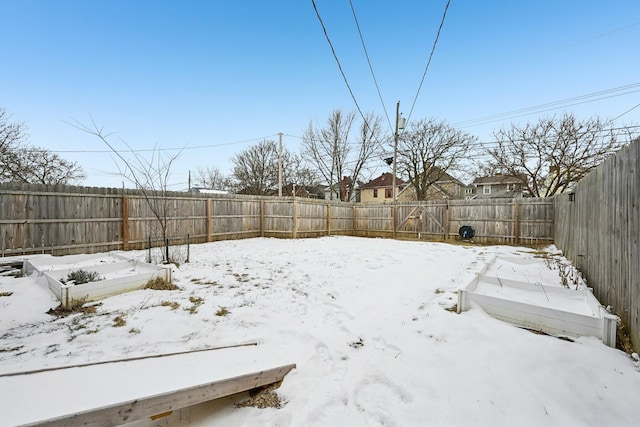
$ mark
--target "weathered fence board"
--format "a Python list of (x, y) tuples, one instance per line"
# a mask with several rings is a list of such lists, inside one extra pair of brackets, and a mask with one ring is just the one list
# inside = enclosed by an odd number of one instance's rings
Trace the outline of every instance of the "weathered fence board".
[(640, 142), (636, 141), (607, 160), (577, 184), (572, 195), (562, 194), (555, 196), (554, 242), (563, 252), (583, 273), (598, 299), (605, 305), (611, 305), (628, 329), (634, 349), (640, 348), (640, 253), (638, 245), (640, 230), (640, 169)]
[(424, 202), (389, 204), (359, 204), (311, 199), (224, 195), (206, 195), (174, 192), (156, 197), (134, 190), (73, 187), (28, 186), (17, 184), (0, 184), (0, 234), (2, 255), (43, 252), (59, 255), (145, 248), (150, 238), (153, 245), (161, 245), (163, 236), (184, 243), (187, 235), (192, 243), (255, 237), (303, 238), (330, 235), (348, 235), (370, 237), (392, 237), (406, 239), (439, 240), (456, 237), (460, 226), (471, 225), (476, 229), (476, 241), (491, 243), (516, 243), (531, 244), (552, 242), (553, 203), (545, 199), (522, 199)]

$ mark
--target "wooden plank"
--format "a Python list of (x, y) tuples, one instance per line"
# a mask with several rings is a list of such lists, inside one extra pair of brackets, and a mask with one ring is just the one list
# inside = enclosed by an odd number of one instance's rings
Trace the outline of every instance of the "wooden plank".
[(122, 242), (123, 250), (129, 250), (129, 200), (127, 196), (122, 196), (122, 229), (121, 233), (122, 237)]
[(213, 222), (212, 218), (213, 214), (213, 203), (212, 199), (207, 199), (206, 204), (206, 239), (207, 243), (212, 241), (213, 229)]
[(295, 363), (269, 369), (172, 391), (106, 406), (25, 425), (23, 426), (62, 427), (119, 425), (188, 407), (282, 381), (287, 373), (296, 367)]
[(400, 224), (397, 228), (398, 230), (403, 228), (406, 223), (411, 219), (415, 218), (418, 211), (419, 211), (423, 208), (419, 205), (415, 206)]
[(519, 205), (516, 201), (513, 206), (513, 218), (514, 224), (513, 222), (514, 244), (517, 244), (516, 245), (520, 244), (520, 217), (519, 219), (520, 213)]

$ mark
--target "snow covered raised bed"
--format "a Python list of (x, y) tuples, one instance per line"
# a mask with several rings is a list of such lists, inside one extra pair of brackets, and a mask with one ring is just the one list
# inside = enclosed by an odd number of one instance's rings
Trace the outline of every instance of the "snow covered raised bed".
[[(90, 255), (82, 255), (59, 257), (36, 257), (25, 260), (24, 270), (28, 274), (36, 272), (45, 279), (50, 290), (60, 301), (63, 307), (69, 308), (77, 301), (91, 301), (141, 288), (151, 279), (161, 277), (170, 282), (171, 278), (171, 268), (167, 266), (158, 266), (112, 253), (100, 256)], [(71, 272), (81, 270), (98, 273), (102, 280), (82, 284), (62, 283)]]
[(591, 289), (583, 285), (574, 290), (559, 286), (549, 274), (550, 270), (535, 261), (494, 258), (471, 282), (466, 288), (458, 292), (458, 312), (467, 311), (471, 305), (471, 301), (477, 304), (490, 315), (518, 326), (554, 335), (583, 336), (594, 336), (600, 339), (608, 346), (615, 347), (616, 337), (616, 317), (607, 312), (593, 295)]

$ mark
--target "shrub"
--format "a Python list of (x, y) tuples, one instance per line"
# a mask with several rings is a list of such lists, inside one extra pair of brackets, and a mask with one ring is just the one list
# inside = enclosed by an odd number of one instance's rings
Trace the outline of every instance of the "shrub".
[(65, 284), (75, 285), (104, 280), (104, 279), (98, 272), (94, 271), (89, 271), (81, 269), (68, 273), (66, 278), (60, 280)]

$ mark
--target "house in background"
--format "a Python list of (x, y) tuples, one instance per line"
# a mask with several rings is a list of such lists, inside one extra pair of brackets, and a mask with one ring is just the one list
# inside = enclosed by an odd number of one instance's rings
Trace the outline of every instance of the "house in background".
[[(391, 173), (383, 173), (380, 177), (376, 178), (361, 186), (360, 191), (360, 201), (364, 203), (393, 201), (393, 182)], [(400, 192), (408, 185), (396, 176), (395, 181), (397, 195), (399, 196)]]
[(525, 189), (526, 178), (522, 176), (512, 176), (500, 174), (497, 174), (492, 176), (476, 178), (473, 182), (473, 186), (475, 186), (475, 194), (477, 199), (490, 198), (512, 198), (523, 197), (523, 192)]
[[(475, 187), (466, 185), (446, 172), (436, 171), (432, 171), (434, 183), (427, 190), (426, 200), (444, 200), (473, 198)], [(384, 173), (379, 177), (362, 186), (361, 197), (361, 202), (381, 202), (393, 200), (393, 188), (392, 174), (388, 173)], [(413, 201), (417, 200), (415, 189), (411, 184), (396, 178), (396, 199), (399, 201)]]
[[(347, 189), (346, 186), (351, 185), (352, 179), (349, 177), (345, 177), (337, 183), (335, 183), (331, 186), (324, 187), (324, 199), (329, 200), (334, 200), (338, 201), (343, 200), (343, 197), (345, 197)], [(358, 187), (354, 188), (349, 201), (352, 202), (360, 202), (360, 193), (361, 189)]]
[[(473, 198), (469, 196), (474, 194), (474, 187), (466, 185), (449, 174), (440, 170), (435, 170), (431, 172), (432, 178), (430, 181), (435, 181), (428, 188), (425, 200), (447, 200)], [(409, 184), (398, 196), (398, 200), (411, 201), (417, 200), (414, 187)]]
[[(298, 186), (293, 184), (289, 184), (282, 187), (282, 195), (291, 197), (294, 193), (294, 187), (295, 189), (295, 197), (322, 199), (324, 196), (324, 186)], [(278, 194), (276, 191), (274, 195)]]

